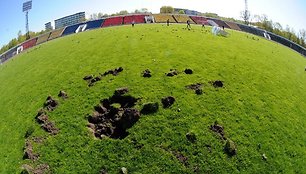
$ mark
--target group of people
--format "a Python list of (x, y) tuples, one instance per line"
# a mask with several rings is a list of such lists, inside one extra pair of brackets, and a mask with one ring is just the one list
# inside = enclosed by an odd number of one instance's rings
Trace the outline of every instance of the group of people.
[[(191, 30), (191, 22), (188, 18), (187, 23), (187, 27), (185, 27), (189, 30)], [(170, 24), (170, 20), (168, 18), (167, 20), (167, 26), (171, 25)], [(132, 23), (132, 27), (136, 26), (135, 25), (135, 21), (133, 19)], [(205, 28), (205, 25), (203, 21), (202, 26), (202, 28)], [(222, 26), (223, 31), (224, 30), (224, 26)]]

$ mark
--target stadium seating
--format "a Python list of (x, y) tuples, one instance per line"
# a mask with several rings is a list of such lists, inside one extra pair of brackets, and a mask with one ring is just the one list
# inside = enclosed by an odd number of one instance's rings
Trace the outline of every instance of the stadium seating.
[(106, 18), (102, 25), (102, 27), (115, 26), (124, 24), (123, 23), (123, 17), (121, 16), (116, 16), (118, 17), (114, 17)]
[(206, 18), (201, 16), (190, 16), (191, 19), (197, 24), (204, 25), (202, 24), (206, 25), (210, 25), (209, 24)]
[(38, 36), (38, 38), (36, 44), (37, 45), (47, 41), (51, 33), (52, 32), (47, 32), (49, 33), (46, 33), (42, 35)]
[(15, 55), (16, 55), (17, 50), (18, 49), (16, 48), (20, 46), (16, 46), (16, 47), (14, 47), (4, 53), (0, 56), (0, 63), (2, 63), (6, 61)]
[(254, 27), (241, 24), (237, 24), (242, 31), (253, 34), (259, 36), (264, 37), (264, 33), (265, 31), (261, 29), (256, 28)]
[(222, 28), (224, 26), (226, 28), (230, 28), (224, 21), (217, 19), (211, 18), (207, 18), (210, 20), (214, 21), (218, 26)]
[(219, 25), (212, 20), (207, 20), (208, 24), (211, 26), (215, 26), (219, 27)]
[(185, 15), (173, 15), (173, 16), (176, 20), (178, 23), (186, 23), (187, 21), (188, 20), (189, 20), (191, 24), (195, 24), (195, 23), (189, 16)]
[(103, 22), (104, 22), (104, 19), (98, 19), (100, 20), (89, 21), (85, 24), (87, 24), (86, 30), (89, 30), (99, 28), (101, 27)]
[(60, 37), (65, 29), (66, 28), (59, 28), (61, 29), (57, 29), (52, 31), (48, 40), (50, 40)]
[(128, 16), (124, 16), (123, 19), (123, 24), (130, 24), (134, 21), (136, 23), (145, 23), (145, 16), (147, 15), (132, 15)]
[(241, 31), (241, 30), (237, 24), (233, 22), (225, 22), (230, 28), (236, 30)]
[(172, 15), (162, 14), (157, 14), (153, 15), (153, 16), (156, 23), (166, 23), (169, 18), (169, 22), (172, 23), (177, 23), (173, 17)]
[(23, 44), (22, 42), (23, 50), (25, 50), (32, 47), (36, 45), (37, 38), (32, 38), (34, 39), (29, 39), (31, 40), (25, 41)]
[(79, 26), (85, 24), (83, 23), (78, 23), (80, 24), (76, 24), (71, 26), (66, 27), (64, 31), (63, 32), (62, 36), (63, 36), (75, 33)]

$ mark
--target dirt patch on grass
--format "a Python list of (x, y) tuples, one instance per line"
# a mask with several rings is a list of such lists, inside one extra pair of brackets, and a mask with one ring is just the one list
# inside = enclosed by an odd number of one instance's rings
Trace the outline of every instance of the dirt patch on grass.
[(233, 156), (237, 154), (237, 148), (235, 144), (232, 140), (228, 139), (227, 139), (224, 149), (225, 153), (229, 155), (229, 156)]
[(24, 150), (24, 154), (23, 159), (29, 159), (33, 161), (37, 160), (39, 156), (39, 155), (34, 153), (33, 151), (33, 147), (31, 141), (27, 139), (25, 145)]
[(178, 152), (172, 152), (175, 157), (176, 157), (178, 161), (184, 165), (186, 168), (189, 164), (188, 161), (188, 157), (184, 156), (182, 153)]
[(197, 83), (195, 84), (187, 85), (186, 88), (189, 89), (194, 90), (197, 95), (199, 95), (203, 94), (203, 92), (202, 88), (203, 84), (201, 83)]
[(60, 91), (58, 95), (58, 97), (60, 97), (64, 99), (67, 99), (68, 97), (67, 93), (64, 91)]
[(192, 132), (188, 132), (186, 135), (187, 140), (192, 143), (195, 143), (197, 140), (196, 135)]
[(122, 87), (124, 88), (119, 88), (115, 90), (114, 95), (117, 96), (121, 96), (129, 92), (129, 91), (127, 87)]
[(216, 88), (222, 88), (224, 86), (223, 81), (217, 80), (215, 81), (210, 81), (211, 84)]
[(93, 86), (95, 83), (101, 81), (103, 78), (104, 77), (108, 75), (112, 75), (115, 76), (119, 75), (119, 73), (123, 71), (123, 68), (122, 67), (118, 67), (118, 68), (108, 70), (103, 73), (98, 73), (100, 74), (96, 76), (92, 75), (87, 75), (83, 77), (83, 80), (87, 81), (89, 87)]
[(47, 111), (52, 111), (58, 106), (58, 102), (55, 100), (50, 96), (49, 95), (44, 103), (44, 105), (43, 105), (45, 109), (49, 110)]
[(164, 108), (168, 108), (172, 105), (174, 104), (175, 100), (175, 98), (171, 96), (166, 97), (162, 98), (161, 102), (162, 102)]
[(57, 129), (54, 123), (50, 121), (48, 116), (45, 110), (44, 109), (40, 109), (37, 114), (36, 119), (36, 121), (40, 124), (43, 129), (52, 135), (56, 135), (59, 131), (58, 127)]
[(216, 123), (213, 124), (215, 125), (211, 125), (210, 130), (212, 130), (212, 131), (217, 133), (220, 137), (222, 140), (226, 140), (227, 138), (225, 136), (224, 130), (223, 126), (220, 125)]
[(141, 114), (146, 114), (144, 115), (151, 114), (157, 112), (159, 108), (159, 105), (156, 101), (155, 103), (151, 102), (149, 103), (144, 104), (142, 110), (141, 109)]
[(170, 72), (166, 73), (166, 76), (171, 77), (175, 76), (179, 74), (177, 70), (173, 69), (170, 69)]
[(127, 129), (131, 128), (140, 118), (140, 112), (136, 109), (133, 108), (139, 99), (125, 94), (129, 92), (127, 88), (118, 88), (114, 93), (114, 95), (108, 98), (101, 100), (100, 104), (94, 107), (95, 111), (92, 115), (87, 118), (89, 122), (88, 127), (93, 130), (95, 137), (99, 138), (108, 137), (116, 139), (121, 139), (125, 138), (128, 134)]
[(26, 173), (39, 174), (43, 174), (48, 173), (48, 172), (50, 168), (48, 164), (41, 164), (39, 165), (35, 168), (32, 167), (32, 166), (25, 164), (22, 166), (23, 170), (22, 173)]
[(149, 78), (153, 75), (151, 75), (151, 71), (148, 69), (146, 69), (146, 70), (142, 72), (142, 76), (148, 78)]
[(193, 70), (192, 69), (188, 69), (188, 68), (184, 70), (185, 74), (193, 74)]
[(117, 67), (119, 68), (112, 69), (105, 72), (104, 72), (103, 76), (110, 75), (117, 76), (121, 71), (122, 73), (123, 69), (122, 67)]

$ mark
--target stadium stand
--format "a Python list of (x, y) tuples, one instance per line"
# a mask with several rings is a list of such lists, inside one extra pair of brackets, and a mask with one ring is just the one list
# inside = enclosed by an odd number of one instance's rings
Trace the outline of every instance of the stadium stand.
[(38, 38), (36, 44), (37, 45), (45, 42), (48, 41), (49, 35), (50, 37), (51, 32), (47, 32), (49, 33), (46, 33), (42, 35), (38, 36)]
[(123, 24), (132, 24), (133, 20), (136, 24), (139, 23), (145, 23), (145, 16), (147, 15), (132, 15), (130, 16), (124, 16), (123, 19)]
[(265, 31), (261, 29), (256, 28), (254, 27), (241, 24), (237, 24), (242, 31), (253, 34), (259, 36), (264, 37), (264, 33)]
[(23, 50), (25, 50), (32, 47), (36, 45), (37, 37), (29, 40), (28, 40), (21, 44), (23, 46)]
[(189, 20), (190, 20), (191, 25), (192, 24), (196, 24), (195, 23), (189, 16), (185, 15), (173, 15), (173, 16), (176, 20), (178, 23), (186, 23), (188, 19)]
[(149, 18), (148, 23), (152, 22), (151, 18), (154, 17), (156, 23), (166, 23), (168, 19), (172, 23), (177, 23), (177, 21), (185, 23), (190, 17), (191, 21), (201, 25), (204, 23), (206, 25), (225, 27), (253, 34), (262, 37), (266, 38), (286, 46), (298, 52), (306, 57), (306, 49), (295, 43), (283, 37), (277, 35), (273, 33), (265, 31), (261, 29), (250, 26), (245, 25), (232, 22), (225, 22), (218, 19), (208, 18), (201, 16), (196, 16), (176, 15), (160, 14), (156, 14), (152, 16), (144, 15), (137, 15), (119, 16), (96, 20), (78, 24), (55, 30), (48, 33), (32, 39), (28, 40), (21, 44), (17, 46), (12, 48), (4, 53), (0, 55), (0, 62), (2, 63), (6, 61), (15, 55), (23, 51), (48, 40), (50, 40), (66, 35), (90, 29), (111, 26), (126, 24), (130, 24), (133, 20), (137, 23), (144, 23), (147, 21), (144, 19)]
[(215, 26), (219, 27), (219, 25), (212, 20), (207, 20), (208, 24), (211, 26)]
[(14, 56), (15, 54), (16, 56), (17, 48), (18, 47), (20, 46), (15, 46), (17, 47), (14, 47), (4, 53), (0, 56), (0, 63), (3, 63)]
[(79, 26), (84, 25), (84, 23), (78, 23), (80, 24), (76, 24), (71, 26), (66, 27), (62, 34), (62, 36), (68, 35), (71, 34), (76, 33), (76, 29), (77, 30)]
[(123, 16), (116, 16), (118, 17), (114, 17), (106, 18), (102, 25), (102, 27), (114, 26), (118, 25), (122, 25), (123, 23)]
[(210, 25), (209, 24), (206, 18), (201, 16), (190, 16), (191, 19), (197, 24), (204, 25), (202, 24), (206, 25)]
[(61, 29), (57, 29), (52, 31), (48, 40), (50, 40), (60, 37), (65, 29), (66, 28), (59, 28)]
[(177, 23), (173, 17), (172, 15), (162, 14), (157, 14), (153, 15), (153, 16), (156, 23), (166, 23), (169, 18), (169, 22), (172, 23)]
[(89, 21), (85, 24), (87, 24), (86, 30), (89, 30), (99, 28), (101, 27), (103, 22), (104, 22), (104, 19), (98, 19), (100, 20)]
[(236, 30), (241, 31), (241, 30), (237, 24), (233, 22), (227, 22), (225, 21), (226, 24), (232, 29)]
[(218, 26), (222, 28), (224, 26), (226, 28), (230, 28), (224, 21), (217, 19), (211, 18), (207, 18), (210, 20), (214, 21)]
[(306, 49), (295, 43), (281, 36), (279, 36), (273, 33), (270, 32), (266, 32), (270, 35), (271, 39), (272, 40), (279, 43), (284, 45), (296, 51), (305, 56), (306, 56)]

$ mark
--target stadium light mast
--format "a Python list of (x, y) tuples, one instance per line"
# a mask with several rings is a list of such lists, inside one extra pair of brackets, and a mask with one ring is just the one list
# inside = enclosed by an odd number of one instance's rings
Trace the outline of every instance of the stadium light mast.
[(245, 0), (245, 11), (248, 11), (248, 0)]
[(32, 8), (32, 0), (28, 1), (23, 3), (23, 12), (25, 12), (26, 18), (26, 38), (28, 39), (30, 38), (29, 31), (28, 15), (28, 13)]

